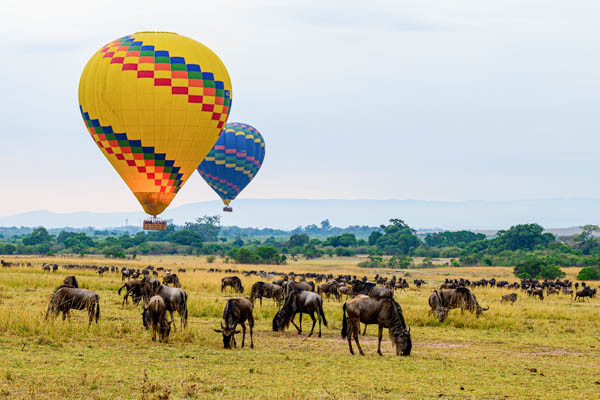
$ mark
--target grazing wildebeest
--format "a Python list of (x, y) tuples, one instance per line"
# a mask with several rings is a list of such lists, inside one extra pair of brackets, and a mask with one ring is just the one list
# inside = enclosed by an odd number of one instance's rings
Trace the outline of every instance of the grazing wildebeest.
[(559, 294), (560, 292), (561, 291), (557, 288), (553, 288), (555, 287), (548, 286), (547, 289), (547, 296), (549, 296), (553, 294)]
[(257, 282), (252, 285), (250, 300), (253, 305), (256, 299), (260, 299), (260, 304), (262, 308), (262, 297), (270, 298), (274, 299), (279, 308), (284, 299), (284, 291), (281, 286), (265, 282)]
[(250, 347), (254, 349), (253, 342), (253, 332), (254, 320), (252, 312), (253, 312), (253, 306), (251, 302), (245, 298), (240, 297), (229, 299), (227, 302), (223, 312), (223, 319), (225, 322), (225, 327), (221, 321), (221, 330), (214, 329), (218, 333), (222, 333), (224, 348), (231, 348), (231, 342), (233, 342), (233, 346), (236, 347), (235, 333), (241, 333), (236, 330), (237, 324), (241, 324), (243, 337), (242, 340), (242, 348), (244, 347), (246, 330), (245, 321), (248, 321), (251, 343)]
[(120, 295), (122, 289), (127, 289), (122, 302), (122, 306), (128, 302), (128, 297), (131, 296), (133, 301), (134, 305), (137, 305), (144, 295), (145, 292), (144, 287), (144, 283), (140, 280), (129, 280), (124, 283), (124, 285), (118, 289), (118, 294)]
[(501, 302), (501, 303), (508, 302), (513, 303), (517, 301), (517, 294), (515, 293), (510, 293), (512, 294), (502, 295)]
[[(166, 286), (163, 283), (155, 294), (163, 298), (167, 310), (171, 316), (171, 322), (175, 321), (173, 314), (176, 310), (180, 316), (181, 322), (181, 327), (184, 328), (187, 324), (188, 315), (187, 304), (187, 293), (183, 289)], [(173, 324), (173, 327), (176, 331), (176, 324)]]
[(163, 282), (165, 284), (171, 284), (176, 287), (179, 288), (181, 287), (181, 284), (177, 274), (169, 274), (164, 277)]
[(367, 324), (377, 324), (379, 328), (378, 335), (378, 348), (377, 352), (381, 357), (381, 344), (383, 328), (388, 328), (389, 334), (393, 345), (396, 349), (396, 355), (408, 356), (411, 352), (412, 346), (410, 331), (405, 322), (400, 305), (392, 298), (385, 298), (379, 299), (354, 297), (343, 305), (342, 337), (347, 338), (349, 347), (350, 353), (354, 354), (351, 341), (353, 335), (360, 354), (365, 355), (359, 343), (360, 322)]
[(287, 282), (287, 284), (285, 288), (286, 293), (286, 297), (293, 291), (296, 289), (306, 291), (310, 291), (314, 292), (315, 291), (315, 287), (314, 282), (310, 281), (302, 281), (298, 282), (293, 280)]
[(58, 270), (59, 266), (57, 264), (53, 264), (51, 265), (52, 267), (52, 272), (56, 272)]
[(341, 301), (341, 297), (340, 293), (338, 289), (340, 285), (336, 280), (330, 280), (325, 283), (319, 284), (317, 288), (317, 292), (320, 296), (321, 295), (325, 294), (328, 298), (332, 295), (334, 296), (336, 300)]
[(489, 307), (483, 308), (479, 305), (474, 294), (467, 288), (463, 287), (458, 287), (454, 289), (445, 289), (437, 290), (437, 292), (441, 301), (441, 306), (451, 309), (460, 308), (462, 314), (466, 308), (469, 312), (475, 312), (477, 317), (479, 317), (483, 311), (489, 310)]
[(447, 316), (450, 309), (449, 307), (445, 307), (443, 299), (438, 291), (434, 289), (434, 292), (430, 295), (429, 300), (430, 309), (429, 314), (436, 314), (441, 324)]
[(168, 338), (170, 334), (170, 330), (172, 321), (167, 321), (166, 314), (167, 309), (164, 301), (162, 297), (156, 295), (150, 298), (147, 309), (145, 306), (142, 315), (143, 323), (145, 328), (148, 330), (151, 324), (152, 328), (152, 341), (156, 341), (156, 333), (159, 332), (159, 342), (168, 342)]
[(75, 276), (69, 276), (64, 279), (63, 284), (66, 286), (75, 287), (73, 288), (78, 288), (78, 284), (77, 280)]
[(240, 278), (236, 276), (232, 276), (230, 277), (226, 277), (222, 278), (221, 292), (222, 292), (226, 289), (225, 288), (229, 286), (230, 287), (234, 290), (239, 293), (243, 293), (244, 291)]
[(544, 292), (543, 288), (539, 287), (534, 287), (536, 288), (532, 288), (528, 289), (527, 293), (531, 296), (536, 297), (536, 296), (539, 297), (540, 300), (543, 301), (544, 297), (543, 291)]
[(353, 295), (352, 288), (351, 286), (340, 286), (339, 288), (338, 286), (338, 291), (340, 294), (341, 295), (345, 295), (347, 300), (349, 296), (352, 296)]
[(363, 294), (373, 298), (387, 298), (385, 297), (393, 298), (393, 294), (392, 290), (384, 287), (378, 286), (372, 282), (365, 282), (357, 280), (352, 281), (352, 290), (354, 294)]
[(48, 264), (43, 264), (42, 269), (45, 272), (50, 272), (51, 270), (51, 266)]
[[(317, 313), (319, 324), (319, 331), (318, 336), (321, 337), (321, 318), (326, 327), (327, 323), (322, 306), (323, 302), (321, 296), (314, 292), (303, 290), (294, 289), (287, 295), (285, 303), (281, 309), (276, 314), (273, 320), (273, 331), (283, 331), (291, 322), (298, 331), (298, 335), (302, 333), (302, 314), (305, 313), (309, 314), (313, 322), (309, 338), (313, 334), (316, 322), (314, 314)], [(299, 326), (296, 325), (293, 320), (296, 313), (299, 313)]]
[(45, 318), (46, 320), (51, 312), (55, 319), (59, 312), (63, 312), (63, 322), (67, 316), (70, 318), (70, 309), (80, 310), (87, 309), (89, 319), (88, 328), (91, 324), (95, 314), (95, 320), (97, 324), (100, 316), (99, 296), (91, 290), (76, 288), (69, 286), (62, 285), (56, 289), (52, 296)]

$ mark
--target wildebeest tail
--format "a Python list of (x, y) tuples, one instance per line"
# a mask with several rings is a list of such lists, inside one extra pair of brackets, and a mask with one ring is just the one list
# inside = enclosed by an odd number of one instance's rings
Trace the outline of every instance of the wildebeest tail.
[(118, 295), (120, 295), (122, 289), (126, 287), (126, 285), (124, 285), (118, 289)]
[(187, 325), (188, 315), (187, 298), (187, 293), (184, 291), (183, 290), (184, 296), (184, 317), (185, 325)]
[(100, 310), (99, 297), (100, 296), (96, 295), (96, 302), (95, 319), (96, 323), (98, 323), (100, 316)]
[(327, 321), (325, 315), (323, 311), (323, 304), (322, 299), (319, 304), (319, 312), (323, 321), (324, 325), (327, 326), (328, 326)]
[(344, 303), (343, 308), (343, 317), (341, 334), (342, 338), (346, 338), (347, 336), (348, 330), (346, 312), (346, 303)]

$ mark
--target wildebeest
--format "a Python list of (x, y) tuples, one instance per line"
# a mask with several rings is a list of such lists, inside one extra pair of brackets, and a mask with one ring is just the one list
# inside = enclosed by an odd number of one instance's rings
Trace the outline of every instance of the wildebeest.
[(128, 297), (131, 296), (133, 302), (136, 306), (143, 297), (145, 293), (144, 287), (144, 283), (140, 280), (127, 280), (123, 285), (123, 286), (118, 289), (118, 294), (120, 295), (122, 289), (127, 289), (122, 302), (122, 306), (128, 302)]
[[(180, 316), (181, 322), (181, 327), (184, 328), (187, 324), (188, 315), (187, 302), (187, 293), (183, 289), (166, 286), (163, 283), (155, 294), (160, 296), (164, 301), (167, 310), (170, 314), (172, 323), (174, 320), (173, 312), (177, 311)], [(176, 329), (176, 325), (174, 323), (172, 328)]]
[(566, 287), (564, 287), (563, 286), (562, 291), (563, 294), (573, 296), (573, 289), (570, 289)]
[(330, 280), (325, 283), (319, 284), (317, 288), (317, 293), (320, 295), (326, 294), (328, 298), (332, 295), (339, 301), (341, 300), (341, 296), (337, 288), (341, 285), (335, 280)]
[[(303, 290), (294, 289), (287, 295), (285, 303), (281, 309), (276, 314), (273, 320), (273, 331), (282, 331), (291, 322), (301, 335), (302, 331), (302, 314), (305, 313), (309, 314), (313, 322), (309, 338), (313, 334), (316, 321), (314, 314), (317, 313), (319, 325), (319, 331), (318, 336), (321, 337), (321, 318), (325, 326), (327, 326), (327, 321), (324, 314), (322, 305), (323, 303), (321, 296), (314, 292)], [(299, 313), (299, 326), (296, 325), (293, 320), (296, 313)]]
[(357, 280), (352, 281), (352, 290), (355, 295), (359, 294), (363, 294), (373, 298), (384, 298), (386, 297), (393, 298), (393, 294), (392, 290), (384, 287), (378, 286), (372, 282), (365, 282)]
[(589, 302), (589, 299), (595, 296), (596, 294), (597, 289), (591, 289), (588, 285), (581, 290), (576, 292), (575, 298), (576, 302), (579, 299), (583, 300), (587, 297)]
[(314, 282), (310, 281), (302, 281), (298, 282), (293, 280), (287, 282), (287, 284), (285, 288), (286, 293), (286, 297), (292, 292), (295, 290), (310, 291), (314, 292), (315, 290), (315, 286)]
[(542, 302), (544, 298), (543, 289), (544, 288), (538, 287), (534, 287), (536, 288), (531, 288), (527, 289), (527, 292), (529, 296), (538, 297)]
[(55, 319), (59, 312), (63, 312), (63, 322), (67, 316), (70, 318), (70, 309), (80, 310), (87, 309), (89, 320), (88, 327), (90, 326), (95, 316), (96, 324), (99, 320), (100, 314), (99, 296), (91, 290), (76, 288), (69, 286), (62, 285), (55, 290), (50, 301), (45, 318), (46, 320), (51, 312)]
[[(479, 317), (483, 311), (488, 311), (490, 307), (482, 308), (477, 301), (476, 297), (468, 288), (462, 287), (458, 287), (455, 289), (442, 289), (436, 291), (438, 295), (434, 297), (438, 300), (442, 300), (440, 306), (450, 309), (460, 308), (462, 314), (466, 308), (469, 312), (473, 312)], [(433, 294), (430, 298), (430, 307), (432, 299)], [(437, 312), (435, 311), (432, 306), (432, 311)], [(439, 318), (439, 310), (438, 313)]]
[(440, 294), (436, 289), (430, 296), (428, 301), (431, 308), (429, 312), (431, 314), (436, 314), (439, 321), (441, 323), (444, 321), (448, 314), (450, 308), (444, 305), (444, 301)]
[(166, 275), (163, 280), (163, 283), (167, 285), (170, 284), (178, 288), (181, 288), (181, 284), (177, 274), (168, 274), (170, 275)]
[(254, 321), (252, 311), (253, 313), (253, 306), (251, 302), (244, 297), (229, 299), (227, 302), (223, 312), (223, 319), (225, 322), (225, 327), (221, 321), (221, 330), (214, 329), (218, 333), (222, 333), (224, 348), (231, 348), (231, 342), (233, 342), (233, 346), (236, 347), (235, 334), (240, 332), (236, 330), (237, 324), (241, 324), (243, 337), (242, 340), (242, 348), (244, 347), (246, 330), (245, 322), (248, 321), (249, 328), (250, 332), (251, 348), (254, 348), (253, 343), (253, 331)]
[(507, 302), (512, 303), (516, 302), (517, 298), (517, 294), (515, 293), (510, 293), (512, 294), (502, 295), (501, 302), (502, 303)]
[(415, 279), (413, 282), (418, 289), (422, 288), (420, 287), (426, 282), (423, 280), (419, 279)]
[(174, 321), (167, 321), (166, 314), (167, 309), (164, 301), (162, 297), (156, 295), (150, 298), (147, 309), (145, 306), (142, 313), (143, 324), (147, 330), (152, 325), (152, 341), (156, 341), (156, 333), (158, 332), (160, 342), (168, 342), (168, 338), (170, 333), (171, 323)]
[(226, 289), (225, 288), (229, 286), (230, 287), (234, 290), (239, 293), (243, 293), (244, 291), (240, 278), (236, 276), (229, 276), (231, 277), (226, 277), (222, 278), (221, 292), (222, 292)]
[(252, 285), (250, 300), (253, 305), (257, 298), (260, 299), (260, 303), (262, 308), (262, 298), (264, 297), (273, 299), (279, 308), (284, 299), (284, 291), (281, 286), (265, 282), (257, 282)]
[(341, 334), (343, 338), (347, 338), (349, 347), (350, 353), (354, 354), (351, 341), (353, 335), (360, 354), (365, 355), (359, 343), (360, 322), (367, 324), (377, 324), (379, 329), (378, 334), (378, 355), (382, 355), (381, 348), (381, 344), (383, 328), (388, 328), (389, 334), (393, 345), (396, 349), (396, 355), (408, 356), (411, 352), (412, 346), (410, 331), (405, 322), (400, 305), (392, 298), (383, 298), (381, 299), (356, 297), (350, 300), (343, 305), (343, 317)]
[(337, 289), (340, 294), (341, 295), (345, 295), (346, 297), (346, 299), (351, 296), (353, 295), (352, 288), (351, 286), (341, 286)]
[(42, 268), (43, 272), (50, 272), (51, 270), (51, 266), (48, 264), (43, 264)]
[(66, 286), (75, 287), (73, 288), (78, 288), (78, 284), (77, 280), (75, 276), (69, 276), (64, 279), (63, 284)]

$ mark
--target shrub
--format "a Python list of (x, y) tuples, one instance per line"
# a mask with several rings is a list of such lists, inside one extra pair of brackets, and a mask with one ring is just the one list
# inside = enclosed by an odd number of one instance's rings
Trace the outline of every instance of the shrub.
[(542, 265), (540, 269), (539, 278), (547, 279), (551, 279), (562, 278), (566, 276), (565, 272), (561, 270), (559, 266), (553, 265)]
[(600, 280), (600, 267), (598, 266), (591, 266), (593, 267), (588, 267), (581, 269), (577, 276), (578, 281), (579, 280)]
[(207, 263), (213, 263), (215, 260), (215, 256), (213, 255), (209, 255), (206, 259)]
[(521, 279), (529, 279), (536, 278), (539, 276), (542, 265), (547, 265), (543, 261), (535, 258), (533, 258), (526, 261), (520, 263), (515, 266), (513, 271), (514, 275)]

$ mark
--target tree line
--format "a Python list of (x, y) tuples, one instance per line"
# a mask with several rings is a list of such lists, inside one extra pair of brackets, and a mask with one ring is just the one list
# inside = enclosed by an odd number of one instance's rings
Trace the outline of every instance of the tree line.
[[(515, 275), (522, 277), (561, 276), (554, 267), (584, 266), (583, 275), (589, 279), (600, 278), (600, 242), (593, 234), (600, 230), (597, 225), (585, 225), (579, 235), (559, 237), (544, 231), (543, 227), (535, 223), (515, 225), (506, 230), (499, 231), (492, 237), (464, 230), (459, 231), (431, 233), (422, 239), (402, 219), (391, 219), (388, 224), (377, 227), (353, 227), (360, 233), (371, 232), (363, 237), (331, 226), (327, 220), (321, 222), (320, 226), (309, 226), (289, 232), (288, 236), (270, 236), (264, 239), (253, 237), (231, 236), (236, 227), (220, 227), (220, 216), (205, 216), (181, 226), (168, 225), (166, 231), (127, 233), (113, 234), (109, 232), (95, 231), (93, 235), (83, 232), (62, 231), (54, 236), (43, 227), (35, 228), (27, 235), (0, 238), (0, 254), (99, 254), (109, 257), (121, 258), (152, 254), (216, 255), (233, 262), (245, 264), (262, 263), (276, 264), (285, 263), (288, 258), (304, 257), (310, 259), (319, 257), (368, 255), (369, 259), (360, 264), (365, 268), (380, 267), (403, 268), (432, 266), (434, 258), (448, 258), (450, 266), (489, 265), (515, 266)], [(414, 264), (413, 257), (424, 257), (421, 265)], [(309, 231), (318, 231), (319, 235), (309, 235)], [(340, 234), (321, 235), (325, 231)], [(264, 229), (256, 231), (269, 232)]]

